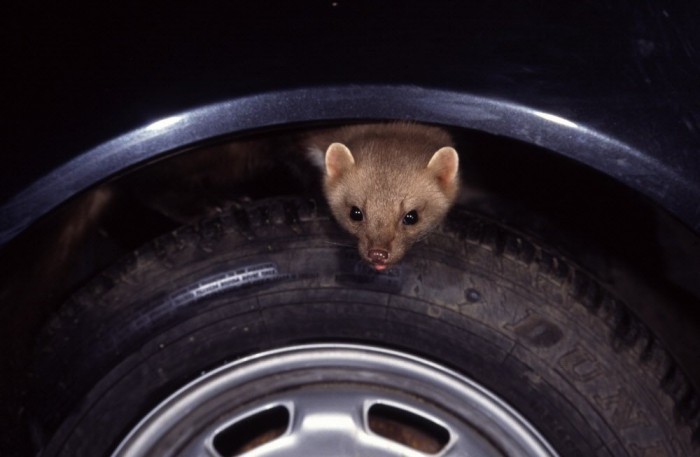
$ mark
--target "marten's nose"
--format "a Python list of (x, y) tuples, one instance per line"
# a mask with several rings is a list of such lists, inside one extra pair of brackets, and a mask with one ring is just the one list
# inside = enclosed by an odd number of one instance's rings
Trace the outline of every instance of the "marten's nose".
[(386, 250), (373, 248), (368, 251), (368, 257), (371, 262), (376, 266), (381, 266), (385, 264), (389, 257), (389, 252)]

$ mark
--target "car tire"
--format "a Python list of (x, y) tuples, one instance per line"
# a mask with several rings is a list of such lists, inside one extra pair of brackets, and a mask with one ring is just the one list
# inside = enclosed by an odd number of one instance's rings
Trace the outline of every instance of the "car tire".
[[(667, 353), (642, 323), (594, 275), (540, 242), (486, 218), (457, 207), (439, 229), (413, 247), (401, 264), (386, 272), (376, 272), (360, 260), (353, 240), (340, 230), (323, 206), (304, 198), (277, 198), (229, 208), (218, 217), (175, 231), (138, 250), (85, 286), (47, 323), (40, 336), (32, 371), (31, 420), (40, 456), (109, 456), (132, 435), (186, 385), (204, 385), (213, 373), (240, 371), (241, 360), (271, 359), (297, 350), (322, 351), (341, 349), (415, 360), (476, 388), (518, 418), (543, 442), (542, 447), (565, 456), (688, 456), (698, 452), (692, 441), (697, 432), (696, 397)], [(436, 384), (432, 395), (409, 380), (403, 387), (385, 382), (378, 390), (400, 389), (406, 398), (417, 398), (410, 410), (425, 404), (458, 422), (469, 421), (469, 414), (457, 414), (458, 407), (436, 399), (444, 389)], [(259, 400), (281, 393), (262, 379), (253, 394), (240, 395), (240, 403), (210, 419), (221, 426), (231, 413), (256, 410)], [(324, 381), (329, 386), (358, 384), (352, 373)], [(158, 455), (176, 455), (175, 447)], [(503, 452), (509, 445), (494, 444)]]

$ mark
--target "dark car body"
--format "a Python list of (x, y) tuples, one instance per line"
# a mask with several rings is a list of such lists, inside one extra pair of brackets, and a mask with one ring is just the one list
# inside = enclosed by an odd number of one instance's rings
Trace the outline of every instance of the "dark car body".
[[(174, 152), (232, 135), (265, 132), (287, 127), (362, 120), (411, 120), (485, 132), (539, 147), (593, 170), (641, 199), (665, 218), (655, 240), (664, 266), (640, 263), (643, 277), (660, 274), (682, 303), (680, 314), (694, 322), (700, 301), (699, 274), (700, 228), (700, 3), (691, 1), (587, 1), (567, 2), (511, 1), (367, 2), (339, 1), (236, 2), (179, 7), (142, 4), (137, 10), (103, 4), (77, 9), (58, 4), (31, 4), (11, 11), (2, 19), (4, 84), (2, 100), (3, 132), (0, 166), (0, 255), (6, 263), (18, 257), (16, 246), (34, 242), (32, 228), (53, 216), (63, 205), (97, 185)], [(649, 247), (626, 240), (627, 262), (635, 263)], [(580, 193), (605, 202), (607, 189), (580, 182)], [(601, 212), (581, 206), (582, 219), (599, 220)], [(628, 210), (612, 198), (606, 211), (623, 214)], [(21, 247), (23, 260), (30, 264), (35, 252)]]
[[(535, 2), (432, 3), (410, 2), (366, 3), (342, 2), (273, 2), (192, 12), (145, 7), (133, 12), (122, 8), (72, 11), (56, 6), (36, 6), (6, 18), (6, 91), (2, 189), (2, 243), (6, 243), (39, 216), (94, 183), (154, 155), (216, 135), (298, 122), (364, 118), (416, 119), (481, 129), (541, 145), (604, 172), (656, 201), (695, 231), (700, 230), (700, 187), (698, 59), (697, 5), (693, 2), (579, 2), (545, 5)], [(137, 130), (165, 117), (188, 114), (186, 134), (179, 125), (162, 131)]]

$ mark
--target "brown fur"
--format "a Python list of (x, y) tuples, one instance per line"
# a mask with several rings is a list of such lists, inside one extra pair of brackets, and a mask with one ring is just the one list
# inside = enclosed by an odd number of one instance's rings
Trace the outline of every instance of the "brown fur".
[[(358, 239), (358, 246), (361, 256), (380, 271), (398, 262), (412, 244), (430, 232), (444, 217), (456, 198), (459, 189), (458, 160), (450, 135), (442, 128), (408, 123), (388, 123), (347, 126), (313, 133), (306, 139), (311, 160), (325, 169), (324, 192), (332, 212), (339, 223)], [(418, 214), (418, 222), (413, 225), (403, 224), (404, 218), (412, 209)], [(349, 217), (353, 207), (359, 208), (364, 216), (360, 222)]]

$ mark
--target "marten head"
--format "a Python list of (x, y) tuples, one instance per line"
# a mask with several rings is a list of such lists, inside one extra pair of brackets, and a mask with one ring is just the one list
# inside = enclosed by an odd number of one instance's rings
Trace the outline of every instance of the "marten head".
[(341, 143), (333, 143), (326, 149), (324, 189), (326, 198), (336, 220), (349, 232), (358, 238), (359, 253), (372, 267), (379, 271), (384, 270), (401, 260), (408, 248), (431, 231), (444, 217), (456, 198), (459, 186), (458, 169), (458, 153), (450, 146), (428, 149), (429, 145), (400, 141), (365, 141), (348, 146)]

